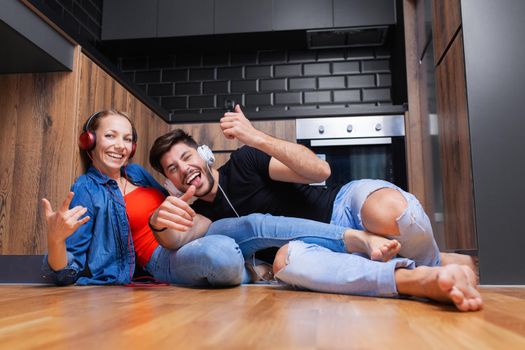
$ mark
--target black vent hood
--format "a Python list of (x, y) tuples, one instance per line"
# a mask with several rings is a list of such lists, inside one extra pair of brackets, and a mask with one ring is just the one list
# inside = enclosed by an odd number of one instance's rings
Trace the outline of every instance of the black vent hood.
[(379, 26), (375, 27), (367, 27), (347, 28), (316, 30), (309, 30), (306, 32), (307, 38), (307, 44), (309, 49), (333, 48), (346, 47), (381, 46), (385, 43), (389, 28), (389, 26)]

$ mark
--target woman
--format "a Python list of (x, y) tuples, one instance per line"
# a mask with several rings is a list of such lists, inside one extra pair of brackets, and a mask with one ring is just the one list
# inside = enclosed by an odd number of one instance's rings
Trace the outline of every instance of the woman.
[[(210, 221), (194, 221), (190, 230), (161, 229), (154, 236), (149, 217), (157, 208), (173, 200), (184, 201), (192, 196), (189, 192), (180, 198), (166, 197), (167, 193), (143, 168), (135, 164), (126, 165), (136, 149), (137, 135), (130, 119), (123, 113), (111, 109), (93, 114), (85, 123), (79, 143), (88, 170), (74, 182), (71, 192), (56, 213), (47, 199), (43, 199), (47, 222), (48, 253), (45, 258), (43, 268), (49, 278), (59, 285), (116, 284), (127, 284), (132, 282), (136, 262), (156, 279), (178, 284), (228, 286), (249, 282), (252, 278), (245, 268), (243, 255), (237, 243), (231, 238), (223, 235), (228, 234), (235, 238), (244, 249), (245, 255), (249, 256), (257, 250), (273, 246), (281, 246), (293, 239), (302, 238), (307, 242), (319, 244), (337, 252), (354, 251), (368, 254), (376, 250), (385, 261), (396, 254), (398, 247), (397, 242), (384, 239), (362, 241), (354, 239), (350, 243), (347, 237), (349, 233), (345, 228), (304, 220), (255, 214), (237, 219), (226, 219), (215, 222), (208, 228)], [(186, 218), (192, 220), (191, 211)]]

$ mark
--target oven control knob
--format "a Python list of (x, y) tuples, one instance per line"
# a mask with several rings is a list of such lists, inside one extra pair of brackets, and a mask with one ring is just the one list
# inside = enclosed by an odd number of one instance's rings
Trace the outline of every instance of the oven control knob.
[(353, 129), (353, 126), (350, 124), (348, 124), (346, 129), (348, 133), (351, 133)]
[(323, 125), (320, 125), (318, 129), (319, 133), (322, 134), (324, 133), (325, 129)]
[(375, 130), (378, 131), (382, 130), (382, 125), (381, 123), (377, 123), (375, 126)]

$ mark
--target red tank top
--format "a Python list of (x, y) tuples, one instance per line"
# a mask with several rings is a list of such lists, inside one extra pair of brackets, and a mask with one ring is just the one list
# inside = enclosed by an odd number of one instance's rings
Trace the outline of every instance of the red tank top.
[(150, 187), (139, 187), (124, 196), (129, 223), (133, 241), (134, 248), (137, 256), (137, 260), (140, 265), (144, 267), (149, 261), (154, 251), (159, 245), (148, 225), (149, 218), (153, 211), (157, 209), (164, 200), (165, 196), (161, 192), (154, 188)]

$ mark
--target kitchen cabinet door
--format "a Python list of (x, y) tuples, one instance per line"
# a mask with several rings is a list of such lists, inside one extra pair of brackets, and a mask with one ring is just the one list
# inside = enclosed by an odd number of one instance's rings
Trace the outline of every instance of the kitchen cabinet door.
[(455, 39), (441, 62), (436, 68), (436, 76), (437, 114), (440, 136), (440, 150), (441, 156), (444, 205), (444, 219), (445, 241), (447, 249), (476, 249), (472, 172), (469, 126), (465, 74), (465, 66), (463, 56), (463, 43), (461, 30), (459, 34)]
[(396, 23), (395, 0), (333, 0), (334, 12), (334, 27), (361, 26), (392, 25)]
[(273, 30), (313, 29), (316, 28), (329, 28), (333, 26), (333, 9), (332, 0), (273, 0), (272, 18), (273, 20)]
[(157, 34), (157, 0), (104, 0), (103, 5), (102, 32), (102, 40), (128, 39), (143, 38), (154, 38)]
[(215, 0), (215, 34), (253, 32), (272, 31), (272, 0)]
[(171, 37), (191, 35), (200, 35), (213, 34), (214, 28), (214, 0), (194, 0), (190, 1), (184, 0), (159, 0), (158, 12), (158, 37)]
[(435, 54), (434, 58), (436, 65), (444, 54), (447, 48), (451, 42), (454, 36), (458, 31), (461, 24), (461, 17), (460, 0), (433, 0), (432, 3), (433, 21), (434, 45), (434, 50)]

